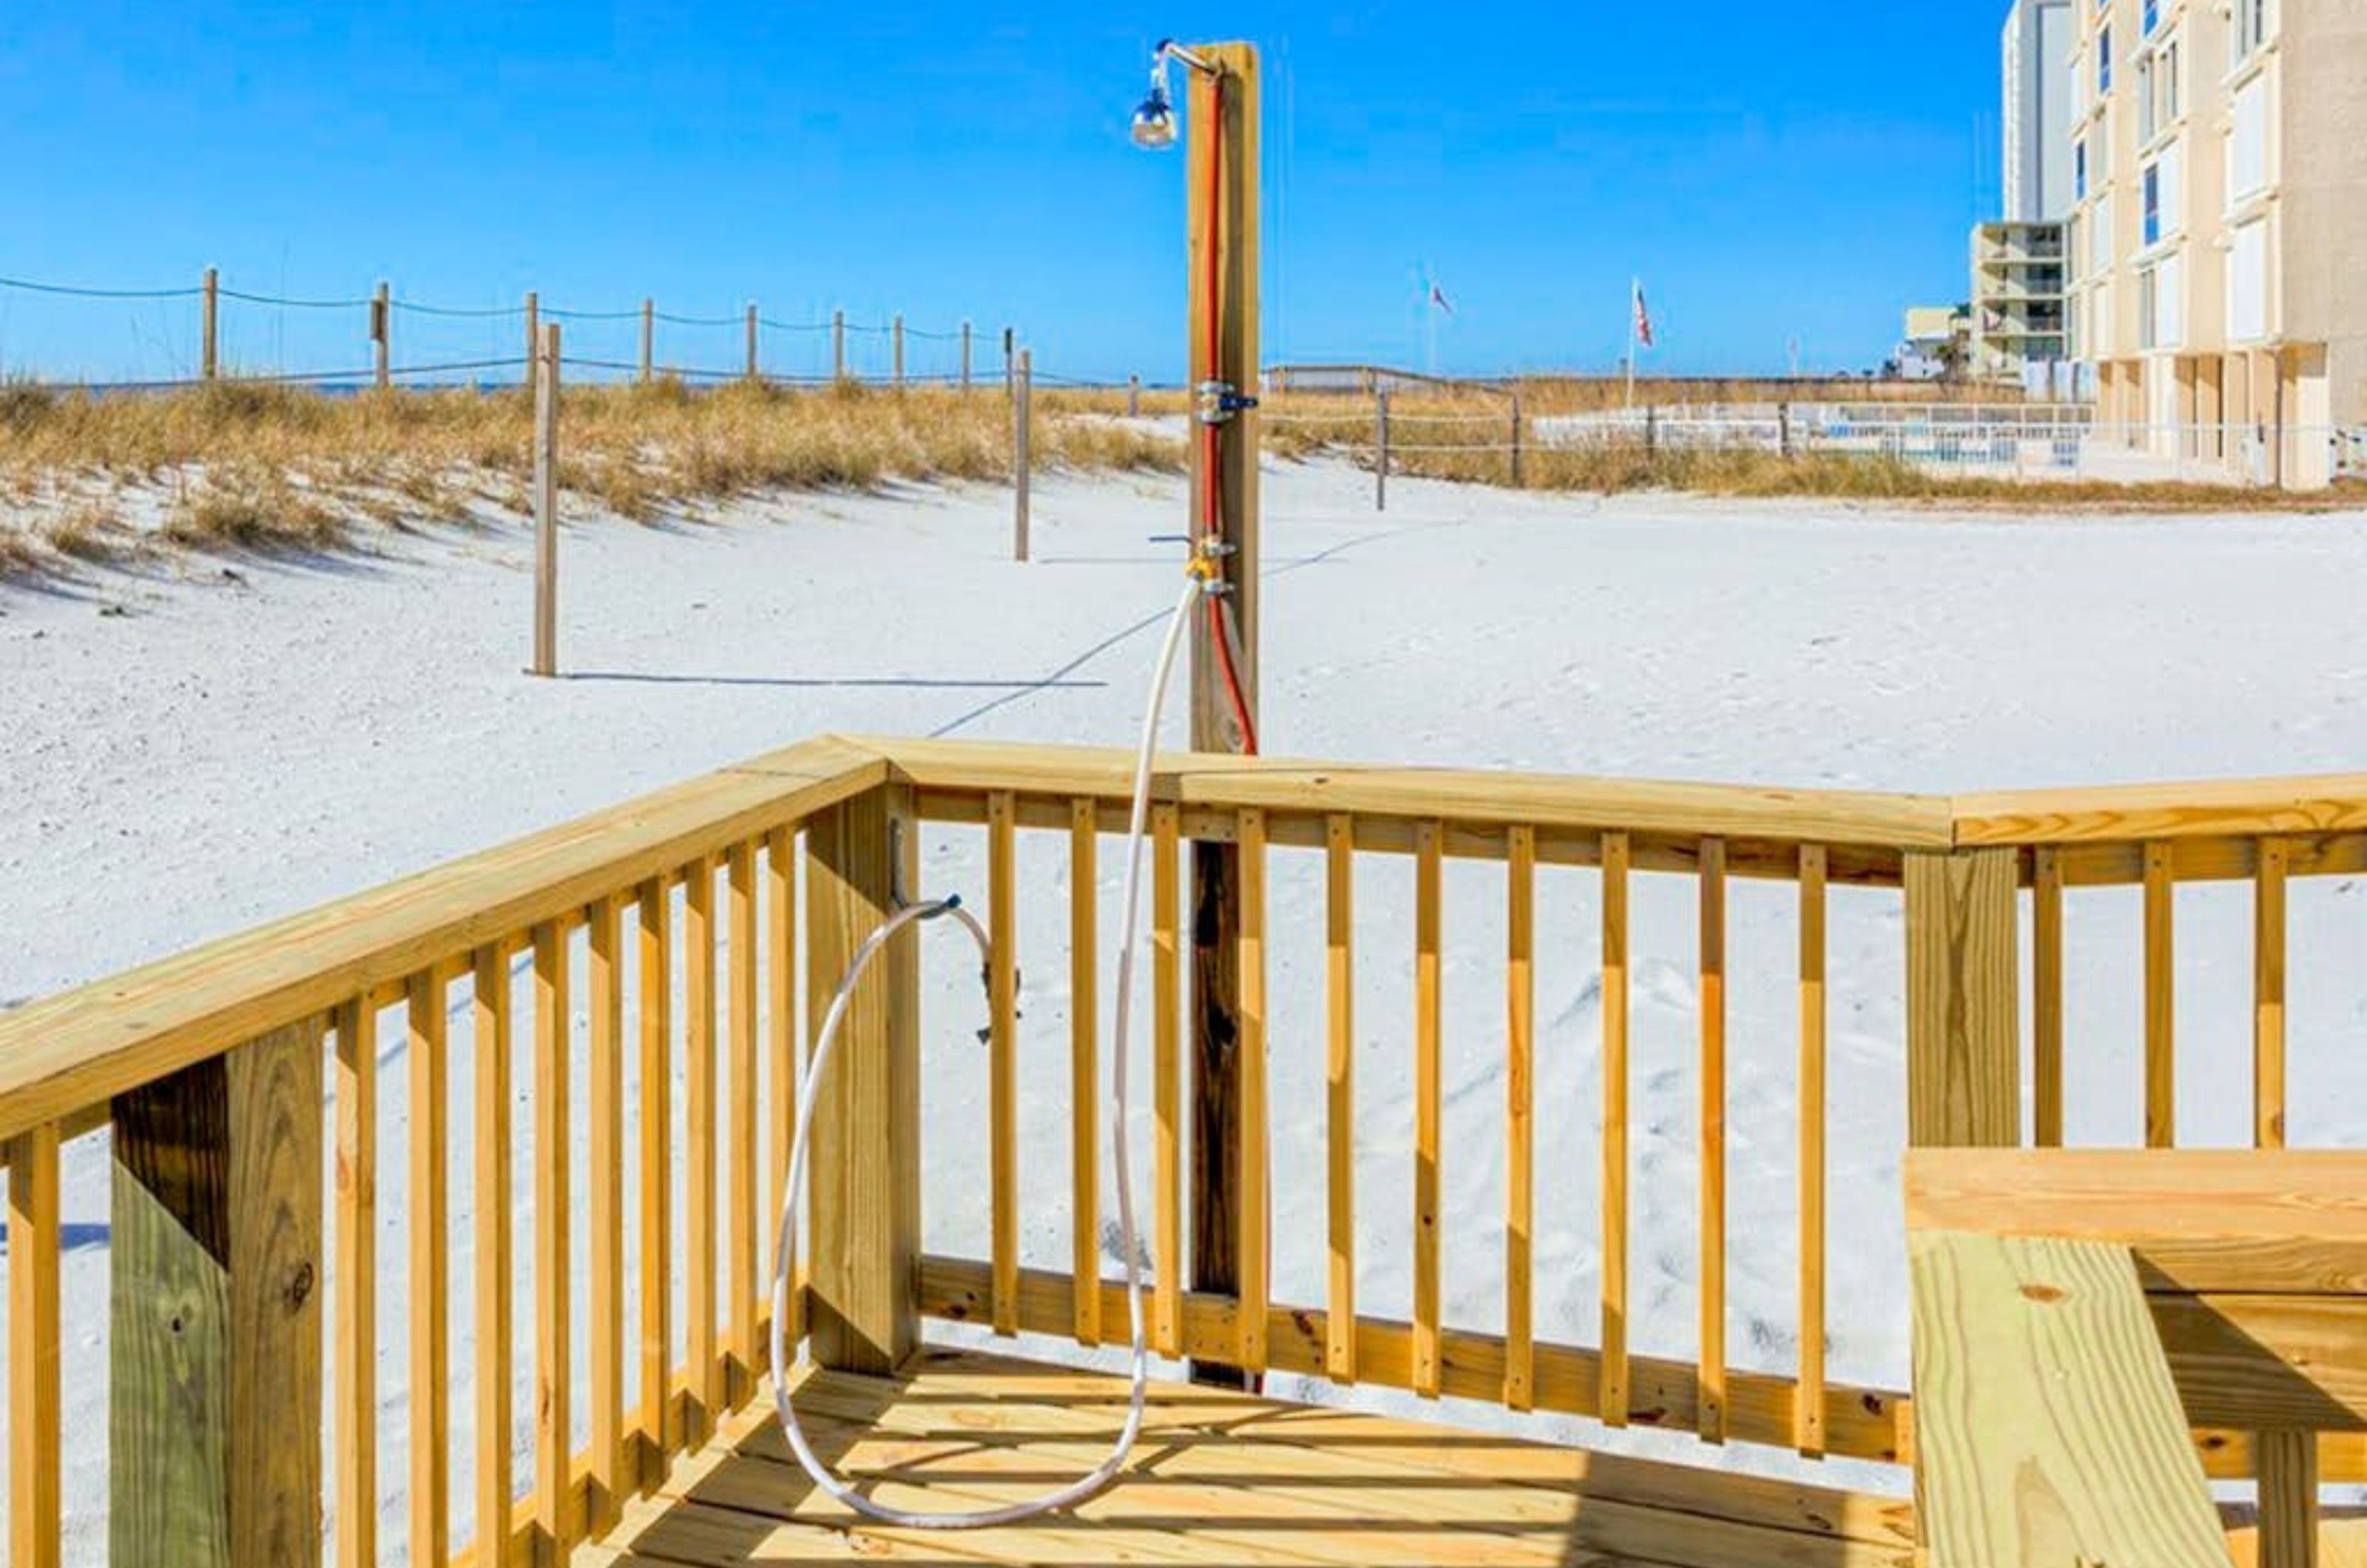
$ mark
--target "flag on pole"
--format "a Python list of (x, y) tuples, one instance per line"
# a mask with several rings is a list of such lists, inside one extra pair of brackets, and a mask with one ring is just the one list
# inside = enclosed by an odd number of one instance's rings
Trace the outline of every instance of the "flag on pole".
[(1635, 284), (1633, 300), (1635, 321), (1634, 324), (1635, 339), (1639, 347), (1649, 349), (1655, 345), (1654, 331), (1644, 291), (1639, 281)]
[(1442, 287), (1433, 280), (1430, 285), (1428, 302), (1436, 309), (1451, 315), (1455, 313), (1455, 309), (1444, 292)]

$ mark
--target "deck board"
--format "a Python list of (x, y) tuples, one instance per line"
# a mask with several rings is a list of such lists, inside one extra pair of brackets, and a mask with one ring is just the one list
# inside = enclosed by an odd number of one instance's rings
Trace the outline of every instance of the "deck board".
[[(1025, 1527), (953, 1533), (910, 1531), (866, 1524), (813, 1488), (791, 1460), (764, 1397), (728, 1416), (708, 1447), (678, 1464), (658, 1494), (633, 1506), (587, 1561), (626, 1568), (879, 1562), (934, 1564), (1023, 1563), (1324, 1564), (1333, 1568), (1653, 1563), (1677, 1568), (1904, 1568), (1911, 1562), (1912, 1511), (1902, 1502), (1560, 1448), (1500, 1435), (1293, 1404), (1229, 1391), (1157, 1383), (1131, 1466), (1117, 1483), (1074, 1511)], [(1093, 1468), (1125, 1413), (1124, 1379), (970, 1352), (926, 1349), (894, 1380), (810, 1371), (798, 1385), (797, 1404), (818, 1450), (879, 1500), (915, 1510), (960, 1511), (1038, 1495)]]

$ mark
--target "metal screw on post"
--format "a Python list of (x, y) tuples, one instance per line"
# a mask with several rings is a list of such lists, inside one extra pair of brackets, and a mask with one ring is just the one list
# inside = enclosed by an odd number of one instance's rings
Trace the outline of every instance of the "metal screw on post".
[(1389, 410), (1389, 393), (1385, 389), (1376, 391), (1376, 512), (1385, 512), (1387, 485), (1389, 465), (1390, 427)]
[(1018, 353), (1014, 385), (1014, 560), (1025, 563), (1030, 558), (1030, 511), (1032, 352), (1023, 350)]
[(535, 431), (533, 491), (536, 523), (535, 635), (532, 675), (548, 678), (556, 676), (557, 556), (558, 552), (558, 429), (561, 363), (561, 324), (553, 321), (543, 327), (543, 338), (535, 359)]

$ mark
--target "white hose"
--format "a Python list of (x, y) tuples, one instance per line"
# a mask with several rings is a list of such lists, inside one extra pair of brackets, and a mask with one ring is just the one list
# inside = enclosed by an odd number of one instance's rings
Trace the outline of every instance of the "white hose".
[(1179, 600), (1157, 662), (1143, 723), (1130, 810), (1122, 922), (1117, 960), (1110, 1126), (1130, 1330), (1131, 1389), (1127, 1419), (1108, 1457), (1086, 1477), (1035, 1499), (964, 1513), (916, 1514), (884, 1506), (858, 1493), (833, 1473), (810, 1447), (793, 1407), (786, 1333), (787, 1298), (800, 1231), (810, 1130), (821, 1080), (854, 991), (867, 964), (893, 936), (908, 925), (950, 913), (963, 923), (987, 954), (988, 935), (956, 898), (908, 906), (887, 919), (861, 944), (832, 998), (798, 1085), (798, 1113), (776, 1242), (771, 1303), (770, 1360), (776, 1416), (794, 1455), (817, 1487), (859, 1515), (890, 1526), (923, 1529), (973, 1529), (1018, 1523), (1080, 1504), (1108, 1485), (1123, 1467), (1142, 1428), (1148, 1378), (1140, 1263), (1131, 1185), (1127, 1125), (1128, 1100), (1127, 1042), (1142, 858), (1155, 752), (1166, 691), (1182, 639), (1205, 586), (1195, 574)]

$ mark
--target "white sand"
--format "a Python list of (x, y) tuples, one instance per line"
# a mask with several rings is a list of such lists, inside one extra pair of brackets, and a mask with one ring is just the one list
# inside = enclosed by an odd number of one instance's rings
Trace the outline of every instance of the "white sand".
[[(1177, 585), (1178, 482), (1041, 482), (1033, 566), (1010, 563), (1007, 495), (986, 490), (750, 503), (724, 521), (650, 529), (587, 516), (566, 537), (562, 656), (576, 679), (525, 680), (529, 592), (520, 533), (405, 537), (371, 558), (313, 565), (204, 561), (157, 578), (106, 573), (60, 592), (0, 590), (2, 1006), (96, 977), (807, 735), (838, 729), (1125, 744), (1136, 725), (1155, 622)], [(1280, 467), (1268, 479), (1264, 724), (1274, 754), (1781, 784), (1931, 790), (2336, 770), (2367, 755), (2367, 658), (2343, 634), (2367, 590), (2367, 518), (1966, 521), (1811, 506), (1536, 497), (1400, 480), (1376, 517), (1365, 478), (1331, 466)], [(1905, 1377), (1904, 1291), (1895, 1177), (1903, 1125), (1897, 898), (1837, 891), (1832, 929), (1833, 1376), (1897, 1386)], [(1790, 893), (1746, 885), (1732, 894), (1732, 1358), (1779, 1372), (1795, 1357)], [(1692, 884), (1647, 876), (1637, 887), (1635, 1345), (1653, 1354), (1692, 1355), (1697, 1274)], [(1596, 889), (1591, 875), (1550, 871), (1541, 879), (1539, 1333), (1593, 1342), (1598, 1256)], [(1484, 1328), (1500, 1322), (1501, 871), (1458, 864), (1448, 874), (1447, 1269), (1449, 1319)], [(1410, 1299), (1409, 868), (1376, 856), (1360, 872), (1360, 1224), (1365, 1310), (1402, 1315)], [(1274, 891), (1276, 1296), (1321, 1301), (1320, 880), (1304, 856), (1276, 854)], [(2294, 888), (2293, 1137), (2302, 1145), (2367, 1137), (2356, 954), (2367, 940), (2367, 903), (2347, 880)], [(1027, 1260), (1066, 1266), (1066, 908), (1060, 852), (1049, 837), (1023, 850)], [(2241, 1141), (2248, 1113), (2248, 907), (2240, 888), (2180, 894), (2181, 1135), (2194, 1143)], [(2074, 1141), (2133, 1142), (2140, 1118), (2135, 898), (2105, 892), (2072, 903), (2070, 1037)], [(969, 954), (932, 940), (926, 1044), (930, 1245), (983, 1251), (983, 1072)], [(74, 1559), (104, 1551), (107, 1148), (96, 1137), (67, 1155), (67, 1496)], [(406, 1425), (402, 1193), (391, 1156), (381, 1216), (381, 1480), (397, 1540)], [(983, 891), (977, 835), (937, 828), (924, 847), (930, 886)], [(465, 1138), (454, 1188), (455, 1367), (470, 1355)], [(403, 1146), (400, 1038), (389, 1036), (381, 1138)], [(474, 1438), (463, 1396), (453, 1412), (462, 1497)], [(1101, 857), (1105, 932), (1116, 931), (1116, 850)], [(455, 1136), (467, 1128), (467, 1051), (455, 1050)], [(1584, 1424), (1538, 1419), (1522, 1429), (1576, 1436)]]

